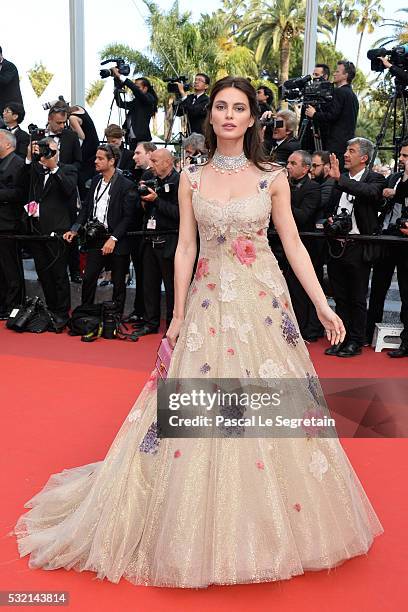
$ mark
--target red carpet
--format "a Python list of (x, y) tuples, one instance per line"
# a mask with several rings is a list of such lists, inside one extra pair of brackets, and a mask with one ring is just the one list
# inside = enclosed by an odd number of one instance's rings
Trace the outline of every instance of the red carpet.
[[(408, 509), (407, 482), (407, 440), (358, 439), (344, 440), (343, 444), (384, 527), (385, 533), (377, 539), (367, 556), (353, 559), (331, 572), (309, 573), (286, 582), (228, 587), (211, 587), (205, 590), (185, 590), (136, 587), (122, 580), (118, 585), (97, 581), (90, 572), (28, 570), (27, 559), (18, 559), (15, 539), (8, 536), (28, 499), (43, 486), (51, 473), (98, 460), (103, 458), (114, 436), (151, 371), (160, 336), (150, 336), (136, 343), (100, 340), (92, 344), (85, 344), (68, 336), (17, 334), (0, 325), (0, 359), (2, 416), (1, 457), (1, 489), (2, 495), (0, 577), (0, 590), (68, 591), (70, 595), (69, 611), (122, 612), (144, 610), (155, 612), (181, 610), (247, 611), (352, 612), (362, 609), (371, 612), (399, 612), (406, 609), (408, 590), (405, 575), (408, 565), (406, 530)], [(324, 345), (323, 341), (309, 348), (320, 377), (407, 377), (408, 360), (390, 360), (385, 353), (376, 355), (371, 349), (364, 349), (364, 355), (349, 360), (323, 356)], [(37, 610), (49, 610), (44, 606), (37, 606)]]

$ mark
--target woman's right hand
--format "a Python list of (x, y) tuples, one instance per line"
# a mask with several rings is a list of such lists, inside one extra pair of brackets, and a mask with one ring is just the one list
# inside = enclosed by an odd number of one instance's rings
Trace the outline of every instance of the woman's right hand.
[(173, 317), (170, 324), (168, 329), (165, 335), (169, 342), (172, 348), (174, 349), (176, 343), (182, 326), (185, 320), (177, 317)]

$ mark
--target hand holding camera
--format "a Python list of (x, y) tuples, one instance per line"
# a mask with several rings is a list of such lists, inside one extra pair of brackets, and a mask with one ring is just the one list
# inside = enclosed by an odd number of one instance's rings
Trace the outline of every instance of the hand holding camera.
[(77, 236), (77, 232), (73, 231), (68, 231), (63, 234), (63, 239), (67, 241), (69, 243), (71, 243), (73, 239)]
[(151, 179), (144, 181), (140, 181), (138, 188), (138, 192), (141, 198), (145, 202), (154, 202), (158, 197), (156, 191), (158, 187), (157, 179)]
[(309, 105), (306, 107), (305, 114), (308, 118), (313, 118), (316, 112), (316, 110), (313, 106)]

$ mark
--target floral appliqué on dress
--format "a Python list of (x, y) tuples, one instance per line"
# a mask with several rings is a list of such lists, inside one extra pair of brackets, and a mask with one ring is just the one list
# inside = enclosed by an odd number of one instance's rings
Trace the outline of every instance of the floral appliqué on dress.
[(153, 454), (157, 452), (159, 447), (160, 441), (157, 435), (158, 431), (157, 423), (153, 422), (150, 426), (144, 438), (139, 446), (139, 450), (146, 453)]
[(311, 460), (309, 464), (309, 470), (318, 481), (322, 481), (323, 474), (327, 472), (329, 465), (326, 456), (318, 449), (312, 452)]
[(192, 322), (189, 326), (187, 332), (186, 345), (189, 351), (194, 352), (200, 349), (204, 341), (204, 336), (198, 331), (198, 327), (196, 323)]

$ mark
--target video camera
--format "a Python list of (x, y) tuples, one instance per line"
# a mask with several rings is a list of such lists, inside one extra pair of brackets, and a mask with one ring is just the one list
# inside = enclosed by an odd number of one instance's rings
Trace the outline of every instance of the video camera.
[[(120, 75), (127, 76), (130, 74), (130, 65), (125, 63), (125, 60), (122, 58), (111, 58), (101, 62), (100, 65), (104, 65), (111, 62), (115, 62), (120, 74)], [(100, 76), (102, 79), (107, 78), (114, 75), (111, 68), (107, 69), (100, 69)]]
[(311, 75), (304, 75), (306, 76), (290, 79), (284, 82), (283, 87), (283, 98), (288, 101), (295, 102), (301, 102), (305, 105), (311, 105), (317, 107), (324, 103), (333, 100), (334, 84), (322, 78), (312, 79)]
[(367, 53), (367, 57), (371, 62), (371, 70), (378, 72), (384, 72), (385, 66), (379, 58), (382, 57), (388, 57), (390, 62), (394, 65), (408, 71), (408, 44), (405, 44), (394, 47), (390, 51), (383, 47), (369, 50)]
[(177, 84), (178, 83), (182, 83), (185, 91), (189, 91), (192, 85), (186, 81), (188, 81), (188, 77), (181, 75), (176, 77), (169, 77), (163, 78), (163, 81), (167, 83), (167, 93), (179, 94), (179, 90)]

